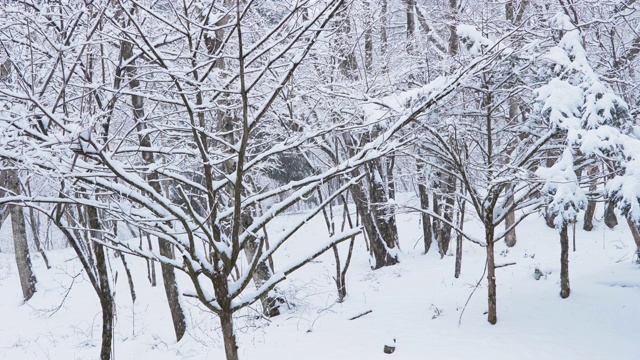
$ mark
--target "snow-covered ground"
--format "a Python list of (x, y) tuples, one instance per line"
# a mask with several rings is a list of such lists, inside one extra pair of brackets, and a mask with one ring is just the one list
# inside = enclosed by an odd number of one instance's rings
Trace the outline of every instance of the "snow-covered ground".
[[(589, 234), (577, 226), (577, 251), (570, 253), (571, 296), (564, 301), (559, 295), (560, 246), (557, 232), (546, 227), (542, 219), (532, 216), (518, 227), (518, 245), (508, 251), (501, 242), (496, 251), (497, 263), (517, 263), (497, 270), (498, 296), (498, 324), (493, 326), (486, 322), (486, 284), (482, 282), (469, 302), (459, 325), (460, 316), (467, 300), (483, 273), (485, 256), (483, 248), (468, 242), (464, 244), (462, 273), (459, 279), (454, 279), (454, 256), (439, 257), (434, 245), (429, 255), (422, 255), (421, 229), (416, 214), (399, 214), (398, 219), (402, 252), (401, 264), (375, 271), (370, 270), (365, 246), (361, 238), (357, 240), (352, 263), (347, 275), (348, 297), (344, 303), (338, 305), (333, 278), (335, 267), (333, 254), (329, 252), (288, 278), (278, 289), (289, 299), (282, 316), (269, 320), (259, 318), (255, 308), (240, 312), (236, 323), (242, 359), (512, 359), (640, 359), (640, 348), (636, 342), (640, 337), (640, 267), (632, 262), (634, 245), (625, 223), (610, 231), (601, 221)], [(0, 253), (0, 359), (96, 359), (99, 353), (101, 317), (97, 298), (70, 250), (48, 252), (53, 269), (47, 271), (40, 257), (34, 256), (39, 292), (26, 304), (22, 304), (21, 293), (12, 254)], [(120, 259), (111, 258), (113, 269), (118, 272), (115, 360), (144, 359), (164, 360), (187, 359), (222, 359), (224, 355), (216, 319), (193, 300), (184, 299), (191, 327), (183, 342), (175, 343), (168, 310), (161, 287), (151, 288), (146, 278), (146, 264), (142, 260), (126, 257), (133, 270), (138, 300), (133, 306)], [(323, 218), (317, 217), (303, 228), (275, 259), (276, 267), (327, 236)], [(288, 215), (275, 220), (270, 231), (275, 235), (281, 226), (299, 215)], [(394, 340), (398, 346), (394, 354), (383, 354), (383, 345)], [(547, 276), (536, 281), (533, 273), (537, 267)], [(466, 226), (481, 233), (472, 219)], [(181, 276), (183, 290), (188, 288), (188, 279)], [(5, 224), (1, 234), (6, 238), (9, 225)], [(353, 320), (348, 319), (370, 310), (368, 314)], [(347, 253), (343, 243), (342, 258)]]

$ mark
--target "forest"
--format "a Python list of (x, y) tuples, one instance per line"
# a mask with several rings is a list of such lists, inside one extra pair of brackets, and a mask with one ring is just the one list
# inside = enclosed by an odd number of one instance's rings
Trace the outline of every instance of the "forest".
[(501, 359), (639, 359), (640, 351), (634, 343), (640, 334), (640, 73), (640, 1), (625, 0), (0, 0), (0, 355), (0, 359), (366, 359), (388, 358)]

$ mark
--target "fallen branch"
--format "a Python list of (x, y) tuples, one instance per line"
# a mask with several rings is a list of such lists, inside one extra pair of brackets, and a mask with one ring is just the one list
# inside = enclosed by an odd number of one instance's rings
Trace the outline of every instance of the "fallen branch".
[(347, 320), (354, 320), (366, 315), (373, 312), (371, 311), (373, 310), (368, 310), (358, 315), (352, 317)]
[(495, 266), (496, 269), (499, 268), (505, 267), (513, 265), (516, 265), (516, 262), (509, 262), (511, 263), (507, 263), (496, 265)]

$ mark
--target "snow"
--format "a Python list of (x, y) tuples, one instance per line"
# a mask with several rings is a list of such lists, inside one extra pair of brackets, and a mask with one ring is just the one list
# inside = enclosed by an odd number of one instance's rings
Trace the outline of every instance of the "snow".
[(466, 47), (469, 53), (474, 57), (482, 55), (486, 52), (486, 50), (494, 45), (494, 42), (487, 38), (482, 35), (482, 33), (472, 26), (462, 24), (464, 25), (458, 25), (457, 30), (457, 34), (460, 38), (462, 42)]
[(570, 149), (565, 149), (562, 156), (552, 167), (548, 168), (541, 167), (535, 172), (540, 178), (547, 180), (541, 191), (547, 195), (548, 201), (547, 211), (555, 217), (554, 222), (557, 228), (561, 228), (563, 224), (573, 223), (577, 218), (578, 212), (586, 207), (587, 199), (586, 195), (581, 188), (574, 170), (573, 156)]
[[(464, 242), (462, 272), (460, 279), (453, 278), (454, 256), (445, 256), (442, 260), (434, 249), (427, 255), (421, 255), (419, 215), (406, 213), (397, 216), (403, 258), (399, 265), (371, 271), (362, 237), (357, 237), (352, 262), (347, 275), (348, 296), (342, 304), (335, 303), (334, 256), (329, 252), (289, 276), (279, 285), (278, 294), (286, 297), (281, 316), (268, 320), (256, 317), (258, 309), (251, 307), (239, 312), (235, 320), (241, 359), (315, 360), (348, 359), (639, 359), (640, 351), (636, 342), (640, 335), (640, 292), (639, 267), (631, 262), (635, 246), (626, 226), (619, 225), (612, 231), (599, 221), (592, 232), (583, 232), (581, 221), (577, 225), (577, 251), (570, 253), (571, 296), (564, 301), (559, 295), (560, 248), (556, 230), (547, 228), (542, 218), (531, 216), (518, 226), (518, 244), (509, 250), (501, 241), (496, 246), (496, 263), (517, 263), (497, 270), (498, 294), (498, 323), (494, 327), (486, 322), (486, 281), (482, 282), (469, 302), (459, 326), (458, 320), (467, 299), (483, 273), (485, 249), (469, 242)], [(72, 251), (67, 249), (47, 252), (54, 269), (46, 270), (39, 255), (32, 255), (38, 282), (38, 293), (26, 304), (22, 304), (13, 254), (0, 252), (0, 359), (96, 359), (99, 353), (101, 320), (98, 300)], [(194, 298), (183, 298), (189, 325), (188, 335), (179, 343), (175, 342), (161, 281), (153, 289), (146, 278), (146, 262), (128, 255), (127, 262), (132, 268), (138, 299), (132, 304), (121, 260), (111, 256), (111, 266), (119, 275), (115, 286), (117, 307), (115, 355), (117, 359), (150, 359), (162, 360), (223, 358), (224, 351), (216, 317), (202, 308)], [(320, 214), (306, 223), (299, 233), (284, 245), (274, 260), (277, 267), (289, 263), (328, 241), (324, 219)], [(270, 224), (269, 233), (275, 238), (292, 224), (305, 218), (305, 214), (279, 216)], [(473, 219), (464, 226), (474, 235), (482, 239), (482, 226)], [(392, 355), (383, 354), (383, 346), (395, 338), (397, 348)], [(396, 203), (418, 202), (413, 195), (397, 194)], [(186, 291), (191, 288), (188, 277), (178, 272), (180, 287)], [(10, 236), (10, 223), (5, 223), (0, 233), (0, 240), (7, 241)], [(538, 268), (547, 275), (536, 281), (532, 275)], [(340, 254), (346, 254), (348, 243), (339, 245)], [(603, 209), (599, 204), (595, 219), (601, 218)], [(348, 319), (370, 310), (369, 314), (353, 320)], [(63, 301), (71, 282), (73, 286)], [(155, 268), (160, 281), (160, 268)]]

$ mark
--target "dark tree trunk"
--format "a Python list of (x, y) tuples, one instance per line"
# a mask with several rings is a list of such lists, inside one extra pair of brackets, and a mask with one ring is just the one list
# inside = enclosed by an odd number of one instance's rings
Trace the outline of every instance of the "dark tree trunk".
[[(176, 282), (175, 273), (173, 268), (170, 264), (161, 263), (161, 269), (163, 277), (164, 288), (171, 314), (177, 341), (180, 341), (186, 332), (186, 321), (184, 313), (180, 303), (178, 286)], [(159, 252), (161, 256), (171, 259), (173, 259), (174, 255), (172, 247), (168, 241), (159, 239)]]
[(370, 187), (370, 195), (369, 199), (360, 184), (351, 187), (355, 204), (361, 216), (362, 222), (366, 235), (369, 240), (370, 252), (374, 262), (372, 269), (378, 269), (382, 267), (394, 265), (398, 263), (397, 258), (388, 252), (396, 247), (397, 237), (397, 230), (393, 216), (384, 214), (384, 210), (378, 207), (384, 197), (384, 190), (381, 185), (373, 183)]
[[(148, 279), (149, 280), (152, 287), (156, 287), (157, 283), (156, 276), (155, 261), (153, 260), (147, 259), (147, 263)], [(149, 248), (150, 251), (152, 251), (152, 244), (150, 235), (147, 235), (147, 244)]]
[(111, 360), (113, 337), (114, 313), (113, 298), (109, 295), (101, 295), (100, 300), (102, 315), (102, 339), (100, 355), (100, 360)]
[(487, 245), (486, 249), (487, 255), (487, 269), (488, 291), (488, 322), (492, 324), (497, 324), (497, 302), (496, 279), (495, 268), (494, 245), (494, 226), (485, 224), (485, 234)]
[(238, 360), (238, 347), (236, 338), (234, 330), (233, 317), (232, 313), (228, 311), (223, 311), (219, 316), (223, 338), (226, 356), (226, 360)]
[(406, 18), (406, 23), (407, 29), (406, 27), (407, 45), (407, 52), (410, 56), (414, 51), (413, 42), (413, 38), (415, 30), (415, 16), (414, 12), (415, 0), (404, 0), (406, 6), (405, 10)]
[(385, 184), (387, 192), (387, 198), (395, 199), (396, 197), (395, 184), (395, 180), (393, 172), (393, 169), (395, 165), (395, 157), (392, 156), (386, 159), (386, 160), (383, 164), (387, 165), (385, 171), (386, 173), (384, 178), (385, 180)]
[(387, 37), (388, 15), (387, 17), (388, 7), (388, 0), (381, 0), (380, 3), (381, 8), (380, 25), (380, 50), (382, 55), (386, 54), (388, 37)]
[(30, 226), (32, 233), (33, 238), (35, 247), (38, 252), (42, 257), (44, 262), (47, 269), (51, 269), (50, 262), (49, 264), (48, 258), (42, 247), (39, 234), (40, 223), (38, 219), (37, 215), (33, 209), (34, 208), (29, 208), (29, 212)]
[(596, 206), (596, 202), (591, 200), (589, 200), (585, 211), (584, 218), (583, 226), (583, 230), (588, 231), (594, 230), (593, 229), (594, 225), (593, 224), (593, 220), (595, 212)]
[(346, 279), (342, 275), (341, 268), (341, 264), (339, 256), (339, 252), (337, 246), (333, 246), (333, 251), (336, 263), (336, 275), (334, 279), (336, 284), (337, 292), (338, 297), (336, 303), (342, 303), (347, 295), (346, 288)]
[[(337, 302), (342, 303), (346, 297), (347, 293), (346, 282), (346, 276), (350, 263), (353, 251), (355, 241), (355, 237), (352, 237), (350, 241), (349, 247), (344, 266), (342, 267), (339, 251), (336, 245), (332, 247), (334, 255), (336, 268), (336, 275), (334, 278), (336, 285), (338, 297)], [(340, 199), (342, 201), (343, 209), (343, 218), (341, 228), (343, 232), (348, 222), (349, 228), (353, 229), (354, 225), (349, 211), (347, 200), (345, 196), (341, 196)], [(335, 233), (333, 220), (330, 220), (325, 210), (323, 208), (323, 212), (330, 235), (332, 237)], [(329, 206), (331, 216), (332, 216), (331, 203)], [(359, 227), (359, 223), (354, 224)], [(322, 198), (320, 195), (320, 199), (322, 202)]]
[(127, 278), (130, 291), (130, 294), (132, 299), (132, 303), (135, 303), (136, 299), (136, 295), (135, 288), (133, 280), (130, 269), (126, 261), (125, 255), (121, 253), (120, 252), (120, 257), (124, 267)]
[(615, 205), (612, 201), (608, 201), (606, 205), (606, 207), (604, 217), (604, 221), (606, 225), (607, 226), (612, 229), (618, 224), (617, 218), (615, 212)]
[(555, 229), (555, 222), (554, 224), (555, 216), (550, 215), (548, 212), (545, 215), (545, 221), (546, 225), (550, 228)]
[[(589, 200), (586, 208), (584, 217), (583, 228), (585, 231), (589, 231), (593, 230), (594, 224), (593, 226), (593, 222), (596, 206), (596, 202), (592, 200)], [(595, 181), (596, 176), (598, 171), (598, 167), (594, 165), (589, 168), (588, 173), (589, 180), (590, 184), (589, 188), (589, 192), (595, 192), (597, 189), (597, 185)]]
[[(429, 210), (429, 197), (427, 191), (426, 180), (423, 174), (424, 166), (419, 163), (418, 162), (417, 169), (419, 175), (418, 180), (418, 189), (421, 209), (425, 210)], [(431, 218), (428, 214), (422, 213), (421, 218), (423, 231), (424, 249), (424, 254), (427, 254), (430, 249), (433, 239), (431, 220)]]
[(464, 199), (460, 199), (461, 202), (459, 220), (459, 224), (458, 226), (461, 231), (457, 233), (456, 240), (456, 253), (455, 266), (454, 277), (459, 278), (461, 270), (462, 257), (462, 253), (463, 237), (461, 232), (464, 230), (465, 212), (466, 202)]
[(627, 218), (627, 223), (629, 227), (636, 245), (636, 261), (639, 265), (640, 263), (640, 230), (639, 228), (631, 219)]
[[(98, 294), (100, 301), (102, 313), (102, 340), (100, 356), (100, 360), (111, 360), (113, 340), (114, 310), (114, 301), (110, 286), (109, 273), (105, 249), (101, 244), (95, 242), (92, 245), (95, 254), (96, 266), (99, 284), (99, 289)], [(102, 240), (102, 228), (96, 207), (87, 207), (87, 214), (89, 226), (91, 230), (91, 239)]]
[[(32, 268), (27, 239), (26, 234), (26, 227), (24, 217), (23, 208), (18, 205), (9, 205), (10, 210), (16, 262), (24, 300), (27, 301), (33, 296), (36, 291), (36, 278)], [(17, 196), (21, 193), (18, 173), (14, 170), (7, 170), (6, 175), (7, 185), (7, 189)]]
[(561, 270), (560, 274), (561, 284), (561, 290), (560, 295), (563, 299), (569, 297), (570, 293), (569, 274), (569, 248), (568, 225), (564, 222), (560, 230), (561, 256)]
[(577, 251), (576, 250), (576, 223), (575, 220), (572, 224), (573, 230), (572, 234), (573, 236), (572, 240), (573, 244), (573, 252)]
[(453, 195), (455, 193), (456, 185), (456, 181), (455, 177), (449, 175), (445, 175), (440, 178), (441, 182), (441, 186), (440, 187), (446, 195), (440, 198), (444, 199), (444, 203), (440, 202), (439, 207), (440, 213), (445, 221), (436, 221), (440, 224), (437, 227), (436, 233), (437, 241), (440, 255), (442, 259), (448, 252), (451, 240), (452, 232), (451, 224), (453, 219), (455, 199)]

